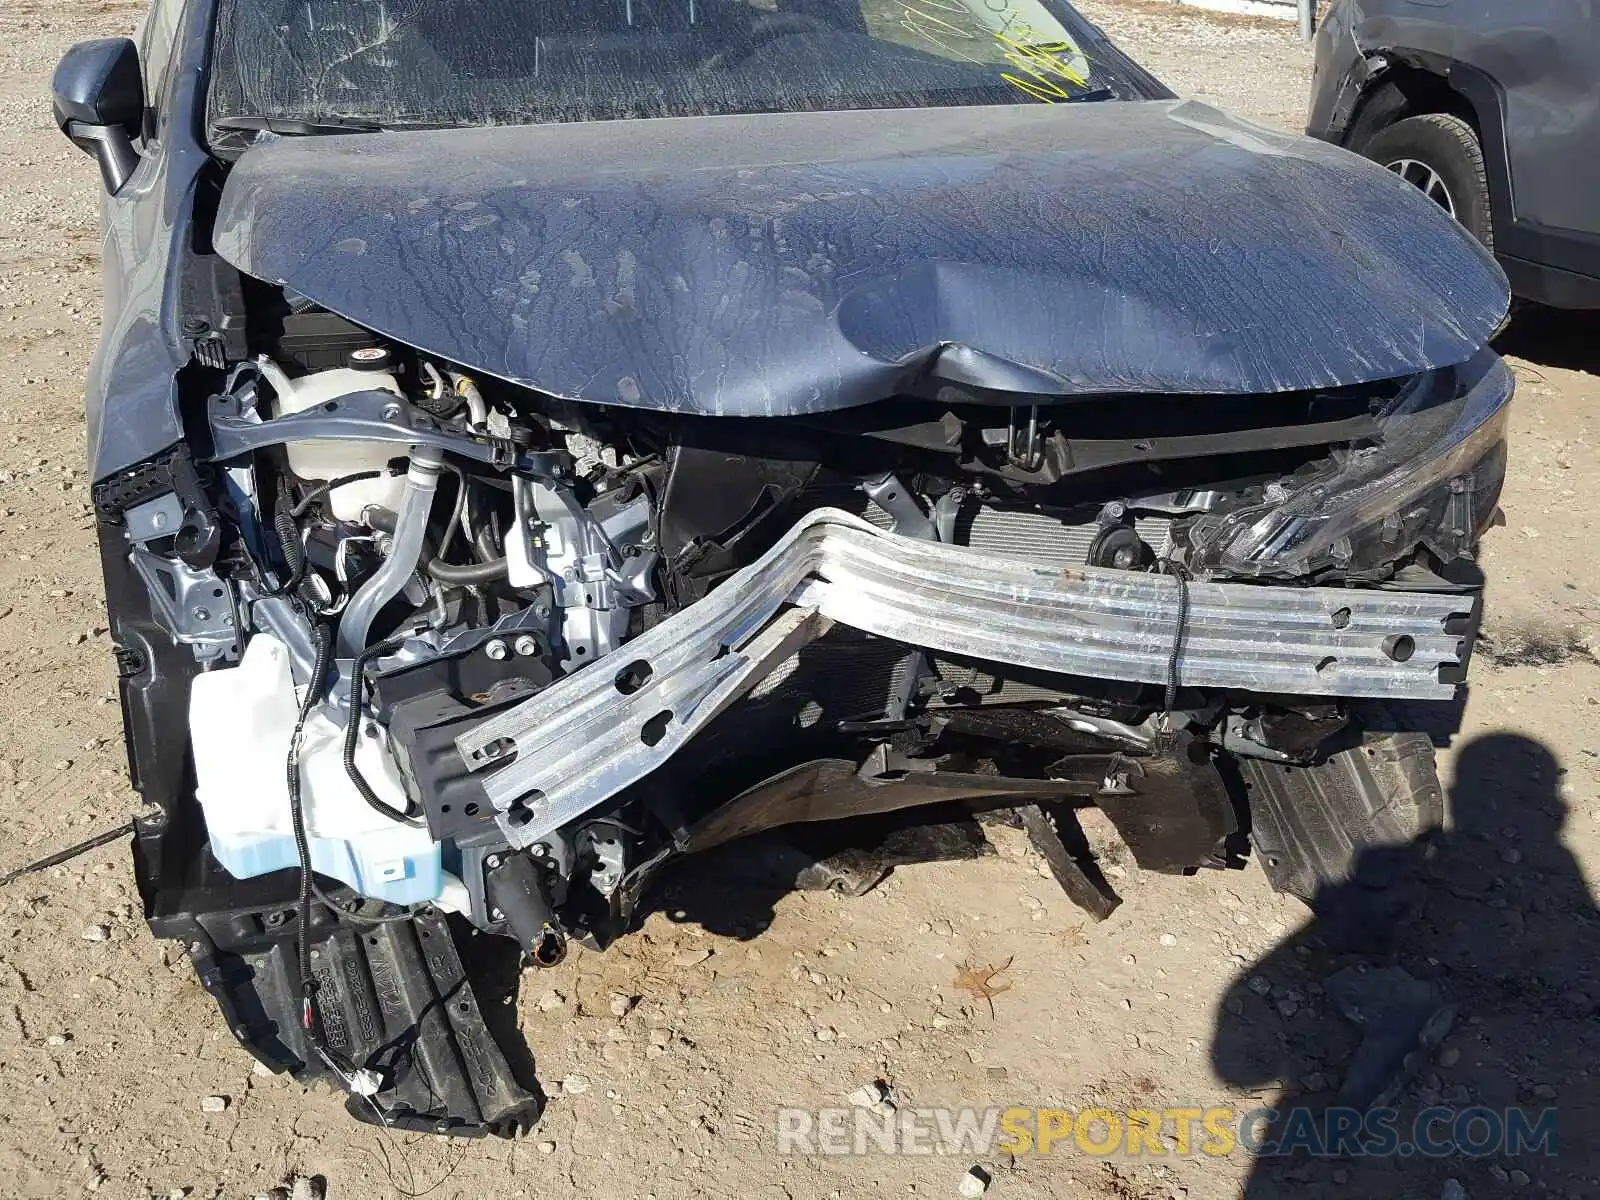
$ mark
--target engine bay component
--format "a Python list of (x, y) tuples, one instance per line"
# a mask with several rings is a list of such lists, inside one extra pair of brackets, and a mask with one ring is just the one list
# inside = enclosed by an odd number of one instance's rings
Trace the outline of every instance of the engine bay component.
[[(1130, 406), (1078, 437), (1076, 409), (1029, 403), (997, 426), (993, 408), (958, 400), (906, 423), (892, 411), (769, 423), (580, 411), (353, 330), (345, 365), (242, 360), (207, 400), (211, 453), (104, 486), (97, 497), (121, 591), (131, 679), (152, 662), (181, 683), (194, 781), (137, 840), (152, 924), (199, 946), (204, 980), (221, 1002), (255, 1014), (240, 1037), (270, 1065), (338, 1081), (361, 1118), (447, 1133), (507, 1132), (536, 1110), (526, 1081), (511, 1080), (455, 965), (430, 955), (445, 920), (495, 936), (528, 967), (559, 963), (573, 940), (600, 949), (624, 933), (666, 864), (742, 837), (854, 819), (913, 821), (918, 813), (1015, 811), (1073, 901), (1102, 918), (1119, 902), (1081, 843), (1065, 838), (1076, 806), (1101, 807), (1144, 870), (1237, 868), (1249, 809), (1238, 784), (1264, 765), (1313, 772), (1358, 725), (1353, 706), (1374, 699), (1445, 700), (1456, 693), (1476, 635), (1477, 587), (1446, 577), (1468, 554), (1498, 493), (1509, 377), (1493, 357), (1378, 387), (1295, 402), (1304, 424), (1275, 433), (1192, 432), (1194, 416)], [(1136, 431), (1146, 418), (1192, 430), (1147, 454)], [(1099, 488), (1051, 469), (1105, 452)], [(1370, 481), (1353, 524), (1336, 516), (1355, 473)], [(397, 1057), (380, 1037), (406, 1019), (423, 1032)], [(1277, 778), (1263, 796), (1282, 825), (1286, 801)], [(1391, 468), (1403, 454), (1426, 464), (1414, 480)]]
[[(195, 755), (196, 796), (205, 819), (212, 854), (236, 877), (247, 878), (295, 866), (297, 859), (283, 766), (299, 715), (286, 647), (267, 633), (252, 636), (237, 668), (199, 675), (190, 687), (189, 732)], [(320, 873), (348, 885), (364, 895), (400, 905), (436, 900), (444, 890), (439, 847), (426, 830), (387, 820), (366, 804), (349, 780), (344, 763), (345, 723), (318, 709), (302, 729), (298, 764), (312, 861)], [(355, 756), (363, 779), (399, 811), (407, 807), (404, 779), (376, 724), (361, 731)]]
[(507, 579), (513, 587), (549, 586), (562, 615), (559, 641), (564, 651), (563, 664), (571, 670), (610, 654), (621, 643), (629, 618), (627, 609), (655, 599), (650, 581), (655, 561), (648, 500), (642, 495), (618, 508), (615, 496), (599, 498), (587, 511), (577, 505), (568, 489), (555, 487), (532, 476), (520, 474), (512, 476), (513, 521), (506, 540)]
[(367, 646), (371, 626), (379, 611), (397, 595), (415, 573), (422, 558), (424, 540), (443, 459), (439, 452), (431, 448), (415, 447), (412, 452), (400, 505), (394, 519), (392, 536), (382, 564), (352, 597), (339, 623), (339, 654), (352, 659)]
[[(309, 482), (331, 482), (343, 479), (354, 480), (331, 488), (327, 494), (333, 515), (342, 521), (359, 521), (363, 511), (371, 505), (396, 510), (402, 489), (398, 476), (387, 471), (394, 452), (380, 441), (367, 444), (356, 442), (332, 443), (311, 440), (286, 444), (288, 468), (298, 477)], [(256, 361), (262, 377), (272, 386), (274, 414), (280, 416), (320, 409), (356, 392), (385, 391), (399, 400), (404, 396), (393, 373), (381, 368), (393, 358), (385, 348), (375, 347), (352, 353), (363, 366), (328, 369), (292, 379), (275, 362), (263, 354)]]

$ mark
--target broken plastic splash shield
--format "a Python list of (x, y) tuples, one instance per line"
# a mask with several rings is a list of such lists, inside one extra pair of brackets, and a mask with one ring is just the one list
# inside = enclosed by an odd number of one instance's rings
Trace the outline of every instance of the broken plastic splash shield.
[[(1058, 570), (888, 533), (838, 509), (808, 513), (774, 548), (701, 600), (586, 668), (456, 739), (469, 769), (488, 771), (483, 783), (511, 843), (527, 846), (647, 775), (790, 655), (836, 622), (909, 645), (1033, 671), (1155, 684), (1164, 682), (1179, 615), (1178, 583), (1167, 576), (1092, 568)], [(1470, 598), (1422, 593), (1191, 583), (1179, 670), (1182, 684), (1272, 693), (1425, 699), (1449, 699), (1464, 652), (1463, 638), (1446, 627), (1473, 606)]]

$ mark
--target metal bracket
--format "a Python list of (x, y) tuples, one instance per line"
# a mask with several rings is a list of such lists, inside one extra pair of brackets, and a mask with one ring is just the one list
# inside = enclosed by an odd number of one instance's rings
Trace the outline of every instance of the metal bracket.
[(1026, 471), (1037, 471), (1043, 464), (1044, 456), (1039, 433), (1038, 404), (1029, 405), (1026, 426), (1018, 424), (1018, 407), (1011, 408), (1007, 439), (1007, 455), (1009, 463)]
[(513, 587), (551, 586), (561, 617), (560, 635), (569, 667), (586, 665), (617, 647), (626, 629), (626, 608), (655, 598), (648, 579), (655, 560), (654, 550), (627, 557), (617, 545), (639, 546), (648, 539), (650, 504), (644, 496), (615, 512), (602, 524), (578, 503), (570, 490), (529, 475), (515, 475), (512, 480), (515, 518), (506, 538), (508, 581)]
[(123, 513), (128, 541), (143, 543), (164, 536), (174, 536), (182, 527), (185, 515), (184, 504), (174, 491), (137, 505)]
[(197, 661), (233, 660), (238, 656), (239, 633), (235, 601), (231, 588), (212, 571), (195, 569), (178, 560), (164, 558), (136, 543), (130, 551), (131, 563), (148, 590), (156, 613), (175, 641), (190, 646)]
[(590, 884), (603, 896), (611, 897), (620, 885), (626, 873), (626, 856), (623, 842), (615, 827), (591, 824), (578, 832), (577, 839), (579, 851), (592, 853), (596, 863), (589, 875)]
[(934, 526), (910, 492), (894, 474), (886, 473), (881, 476), (863, 481), (860, 488), (878, 508), (891, 518), (893, 531), (905, 536), (935, 541), (938, 536)]
[(571, 457), (564, 451), (528, 452), (508, 441), (476, 437), (443, 429), (432, 417), (389, 392), (374, 390), (349, 394), (304, 411), (264, 420), (239, 395), (224, 393), (211, 398), (210, 415), (214, 452), (207, 461), (226, 460), (282, 443), (310, 440), (347, 440), (395, 445), (397, 457), (404, 456), (409, 447), (418, 445), (446, 451), (503, 469), (514, 469), (537, 475), (556, 477), (571, 471)]

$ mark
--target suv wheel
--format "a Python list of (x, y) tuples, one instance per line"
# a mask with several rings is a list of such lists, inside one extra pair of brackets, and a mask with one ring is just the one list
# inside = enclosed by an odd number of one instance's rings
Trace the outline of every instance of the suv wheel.
[(1429, 114), (1402, 120), (1377, 132), (1363, 148), (1363, 154), (1410, 182), (1462, 224), (1485, 245), (1493, 248), (1493, 234), (1487, 177), (1481, 145), (1470, 123), (1450, 114)]

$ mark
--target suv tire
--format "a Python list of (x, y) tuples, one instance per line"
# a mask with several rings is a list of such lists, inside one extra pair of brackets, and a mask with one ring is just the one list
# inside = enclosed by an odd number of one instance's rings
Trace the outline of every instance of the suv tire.
[[(1430, 171), (1449, 196), (1456, 219), (1492, 251), (1494, 242), (1488, 183), (1483, 152), (1476, 132), (1466, 120), (1450, 114), (1429, 114), (1405, 119), (1378, 131), (1362, 148), (1363, 155), (1419, 184), (1424, 169)], [(1399, 164), (1415, 164), (1415, 169), (1398, 172)]]

